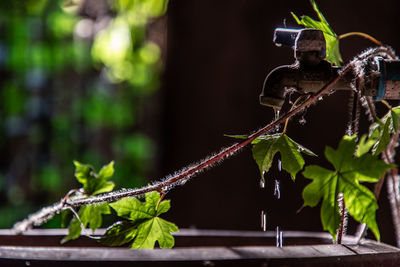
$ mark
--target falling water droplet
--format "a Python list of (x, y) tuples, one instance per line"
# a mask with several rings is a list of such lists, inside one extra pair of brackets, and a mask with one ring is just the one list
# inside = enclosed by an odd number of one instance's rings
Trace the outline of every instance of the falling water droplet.
[(266, 212), (263, 210), (261, 213), (261, 227), (262, 231), (266, 231)]
[(282, 166), (281, 161), (282, 160), (278, 159), (278, 170), (281, 171), (282, 170)]
[(280, 199), (280, 185), (279, 181), (275, 179), (274, 194), (274, 196), (278, 199)]
[(265, 188), (265, 180), (262, 178), (260, 178), (260, 180), (259, 184), (260, 188)]
[(278, 225), (276, 228), (276, 247), (280, 247), (280, 229)]
[(283, 231), (279, 231), (279, 247), (282, 248), (283, 246)]
[(304, 125), (306, 122), (305, 118), (303, 117), (299, 119), (299, 123), (300, 125)]
[(275, 120), (279, 119), (280, 111), (281, 110), (275, 109), (274, 108)]

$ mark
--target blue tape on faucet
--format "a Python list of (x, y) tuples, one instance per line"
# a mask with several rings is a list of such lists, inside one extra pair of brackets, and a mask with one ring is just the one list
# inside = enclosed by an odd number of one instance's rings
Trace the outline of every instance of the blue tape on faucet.
[(378, 101), (383, 100), (387, 92), (385, 91), (387, 90), (386, 83), (388, 81), (400, 81), (400, 62), (398, 61), (391, 61), (379, 60), (379, 66), (380, 76), (378, 90), (378, 95), (376, 99)]
[(378, 90), (378, 94), (376, 98), (376, 101), (379, 101), (383, 99), (386, 92), (385, 84), (386, 76), (386, 65), (384, 61), (385, 60), (379, 60), (379, 68), (380, 76)]

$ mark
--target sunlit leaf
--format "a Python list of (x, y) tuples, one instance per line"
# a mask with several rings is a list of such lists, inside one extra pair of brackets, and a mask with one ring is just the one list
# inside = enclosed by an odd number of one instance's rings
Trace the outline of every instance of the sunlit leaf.
[[(77, 179), (83, 186), (85, 194), (91, 196), (112, 191), (115, 183), (108, 181), (114, 173), (114, 162), (112, 161), (108, 164), (102, 167), (99, 173), (95, 173), (94, 168), (90, 165), (81, 163), (77, 161), (74, 161), (75, 169), (75, 176)], [(101, 204), (85, 205), (79, 208), (78, 214), (79, 218), (73, 217), (69, 225), (69, 234), (61, 241), (64, 243), (70, 240), (78, 238), (81, 233), (81, 222), (84, 227), (89, 227), (93, 231), (102, 226), (102, 216), (105, 214), (110, 214), (110, 209), (108, 203), (99, 203)]]
[(98, 175), (98, 179), (101, 179), (106, 180), (112, 177), (114, 173), (114, 161), (112, 161), (107, 165), (103, 166), (101, 170), (100, 170)]
[(373, 155), (378, 155), (384, 151), (389, 143), (391, 134), (394, 134), (399, 131), (400, 115), (400, 107), (395, 107), (390, 110), (382, 118), (371, 125), (369, 131), (369, 139), (371, 142), (376, 141), (371, 151), (375, 154)]
[(359, 157), (369, 152), (376, 142), (376, 139), (370, 138), (369, 139), (367, 135), (363, 135), (360, 139), (356, 153), (356, 156)]
[(338, 195), (342, 192), (346, 207), (349, 213), (353, 218), (361, 223), (366, 223), (379, 241), (380, 237), (379, 230), (376, 222), (375, 213), (378, 207), (373, 193), (358, 182), (377, 182), (386, 171), (394, 166), (385, 163), (369, 153), (364, 153), (358, 157), (353, 157), (356, 147), (356, 136), (344, 136), (337, 150), (327, 147), (325, 151), (325, 155), (329, 162), (333, 164), (334, 170), (329, 170), (315, 165), (307, 166), (303, 173), (304, 177), (314, 180), (303, 191), (304, 206), (308, 206), (315, 207), (322, 198), (321, 215), (321, 219), (324, 229), (329, 231), (336, 240), (336, 232), (340, 223), (340, 218), (338, 202)]
[(71, 240), (73, 240), (79, 238), (82, 230), (80, 223), (76, 218), (75, 218), (70, 221), (70, 222), (68, 230), (69, 230), (68, 235), (64, 237), (61, 241), (61, 244), (63, 244)]
[(298, 24), (303, 26), (306, 28), (320, 29), (323, 33), (326, 41), (326, 60), (339, 67), (343, 61), (340, 53), (339, 46), (339, 41), (337, 36), (334, 32), (318, 7), (314, 0), (310, 0), (311, 4), (319, 19), (319, 21), (317, 21), (308, 16), (301, 16), (300, 20), (292, 11), (291, 13), (294, 18)]
[(114, 162), (112, 161), (107, 165), (102, 168), (98, 174), (95, 173), (94, 168), (90, 165), (81, 163), (77, 161), (74, 161), (75, 168), (75, 176), (79, 182), (83, 185), (84, 190), (87, 195), (95, 195), (107, 192), (112, 191), (114, 187), (114, 183), (106, 181), (114, 174)]
[(282, 162), (282, 168), (286, 171), (291, 174), (292, 179), (295, 179), (296, 175), (303, 167), (305, 162), (301, 154), (304, 153), (309, 155), (316, 156), (313, 152), (307, 149), (295, 142), (291, 139), (285, 134), (274, 134), (276, 135), (263, 136), (257, 139), (254, 143), (252, 151), (253, 152), (253, 156), (259, 168), (261, 177), (263, 178), (264, 174), (268, 172), (272, 164), (274, 156), (278, 152), (280, 153)]
[(158, 241), (160, 248), (172, 248), (174, 245), (174, 237), (170, 234), (173, 232), (177, 232), (178, 228), (175, 224), (168, 222), (158, 217), (155, 217), (146, 221), (138, 226), (137, 231), (136, 237), (131, 245), (131, 248), (136, 249), (150, 249), (154, 248), (156, 240)]
[(154, 191), (146, 194), (145, 201), (144, 203), (135, 198), (125, 198), (110, 204), (111, 207), (116, 211), (119, 216), (129, 220), (129, 222), (122, 222), (115, 224), (107, 230), (106, 234), (101, 238), (100, 243), (101, 243), (113, 246), (118, 246), (133, 241), (130, 245), (131, 248), (136, 249), (152, 249), (157, 241), (161, 248), (172, 248), (174, 245), (174, 238), (171, 233), (178, 231), (178, 227), (174, 224), (160, 218), (159, 215), (168, 211), (170, 207), (170, 200), (165, 200), (160, 202), (160, 194)]

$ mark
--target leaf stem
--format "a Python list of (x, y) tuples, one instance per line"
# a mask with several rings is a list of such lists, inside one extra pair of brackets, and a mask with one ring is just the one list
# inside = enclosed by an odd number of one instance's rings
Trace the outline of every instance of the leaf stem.
[(101, 237), (96, 237), (92, 235), (87, 233), (87, 230), (85, 226), (81, 220), (78, 213), (76, 212), (74, 208), (69, 206), (68, 208), (73, 214), (78, 221), (81, 227), (81, 235), (83, 235), (87, 237), (92, 239), (99, 240), (100, 238)]
[(378, 116), (377, 116), (375, 111), (374, 104), (372, 102), (371, 97), (365, 96), (366, 102), (367, 100), (367, 105), (369, 109), (369, 111), (373, 119), (378, 120), (379, 120)]
[(71, 189), (64, 197), (61, 202), (62, 202), (63, 205), (65, 205), (67, 201), (74, 193), (79, 192), (79, 189)]
[(392, 106), (386, 101), (385, 100), (381, 100), (381, 104), (382, 103), (390, 110), (392, 110)]
[[(291, 108), (290, 111), (292, 111), (297, 104), (304, 96), (305, 95), (302, 95), (296, 99)], [(282, 134), (286, 134), (288, 124), (289, 120), (289, 119), (290, 118), (286, 119), (282, 133)]]
[(156, 206), (156, 209), (154, 210), (158, 211), (159, 206), (164, 197), (165, 197), (166, 193), (163, 191), (159, 191), (161, 194), (160, 198)]
[(339, 41), (341, 39), (343, 39), (352, 36), (360, 36), (365, 38), (369, 40), (379, 46), (383, 46), (383, 43), (378, 40), (370, 35), (362, 32), (350, 32), (338, 36)]

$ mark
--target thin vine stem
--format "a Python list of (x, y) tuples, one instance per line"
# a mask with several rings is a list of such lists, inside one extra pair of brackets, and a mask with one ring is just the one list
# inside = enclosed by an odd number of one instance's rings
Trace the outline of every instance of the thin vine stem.
[(341, 72), (336, 77), (332, 79), (318, 91), (281, 117), (276, 119), (272, 122), (250, 135), (243, 141), (239, 143), (235, 143), (229, 147), (221, 150), (220, 152), (207, 158), (172, 175), (158, 181), (150, 185), (140, 188), (127, 189), (106, 193), (102, 195), (90, 197), (74, 196), (65, 198), (30, 215), (22, 221), (16, 223), (13, 228), (16, 233), (20, 233), (25, 231), (33, 226), (38, 226), (50, 219), (56, 214), (71, 207), (77, 207), (85, 205), (106, 202), (113, 202), (126, 197), (137, 197), (153, 191), (161, 191), (166, 192), (175, 185), (181, 185), (193, 176), (221, 161), (232, 156), (257, 138), (269, 132), (304, 109), (320, 99), (321, 96), (329, 91), (335, 83), (341, 79), (350, 71), (354, 69), (354, 64), (358, 61), (362, 61), (369, 57), (383, 53), (386, 54), (393, 54), (392, 50), (387, 47), (379, 47), (365, 52), (358, 56), (351, 62), (343, 68)]
[[(306, 95), (302, 95), (296, 99), (291, 108), (290, 111), (292, 111), (299, 101), (303, 99), (302, 98)], [(285, 134), (286, 133), (289, 120), (289, 119), (290, 118), (286, 119), (282, 133), (283, 134)]]
[(386, 101), (385, 100), (381, 100), (381, 104), (382, 103), (390, 110), (392, 110), (392, 106)]
[(87, 233), (87, 230), (85, 226), (81, 220), (78, 213), (77, 213), (73, 207), (68, 207), (68, 208), (72, 213), (78, 221), (80, 224), (82, 231), (81, 230), (81, 235), (83, 235), (91, 239), (98, 240), (101, 238), (99, 237), (97, 237)]
[(374, 109), (374, 104), (372, 102), (371, 97), (365, 97), (370, 114), (371, 115), (373, 119), (378, 120), (379, 120), (378, 116), (376, 114), (375, 107)]
[[(374, 194), (376, 201), (378, 201), (382, 188), (384, 181), (387, 180), (388, 192), (389, 196), (389, 200), (391, 207), (393, 222), (396, 234), (396, 242), (398, 247), (400, 247), (400, 203), (394, 195), (390, 196), (391, 184), (392, 180), (394, 184), (395, 177), (398, 172), (398, 168), (392, 168), (380, 178), (380, 179), (375, 185)], [(395, 148), (398, 142), (400, 131), (393, 134), (386, 149), (382, 152), (382, 157), (386, 164), (393, 164), (394, 162), (392, 158), (395, 152)], [(364, 236), (367, 229), (366, 223), (360, 224), (360, 226), (356, 234), (357, 238), (356, 237), (357, 242), (355, 243), (359, 243)], [(382, 100), (381, 102), (388, 106), (391, 111), (392, 108), (386, 101)], [(388, 179), (385, 179), (387, 175)]]
[(162, 201), (164, 198), (166, 194), (164, 191), (160, 191), (161, 195), (160, 198), (157, 203), (156, 208), (155, 210), (158, 211), (159, 206)]
[[(393, 223), (395, 229), (395, 233), (396, 243), (399, 248), (400, 246), (400, 204), (398, 194), (397, 196), (398, 191), (395, 187), (398, 173), (398, 168), (392, 168), (387, 172), (388, 180), (387, 178), (388, 196), (391, 207)], [(389, 149), (384, 151), (384, 159), (386, 163), (393, 164), (394, 162), (394, 149), (398, 142), (400, 131), (397, 131), (392, 137), (389, 144)]]
[(346, 213), (346, 207), (343, 194), (342, 192), (340, 197), (338, 201), (339, 203), (341, 219), (340, 224), (338, 231), (338, 235), (337, 242), (338, 244), (342, 244), (343, 234), (344, 236), (345, 231)]
[(189, 177), (222, 160), (229, 157), (262, 135), (266, 134), (268, 132), (292, 117), (305, 108), (316, 101), (348, 72), (353, 68), (349, 64), (342, 72), (342, 73), (322, 87), (319, 91), (312, 95), (306, 100), (295, 108), (276, 120), (250, 135), (247, 139), (240, 143), (236, 143), (196, 165), (185, 170), (163, 181), (158, 182), (152, 185), (138, 189), (122, 191), (118, 193), (106, 194), (100, 196), (83, 199), (71, 199), (66, 203), (72, 206), (77, 206), (105, 202), (111, 202), (126, 197), (141, 195), (145, 193), (157, 190), (162, 190), (162, 188), (170, 186), (183, 179)]
[(362, 32), (350, 32), (338, 36), (338, 40), (339, 40), (352, 36), (360, 36), (365, 38), (378, 45), (379, 46), (383, 46), (383, 43), (378, 40), (370, 35)]
[(353, 64), (348, 64), (339, 75), (326, 84), (317, 92), (313, 94), (300, 104), (279, 118), (255, 132), (242, 142), (234, 144), (227, 148), (223, 149), (218, 153), (190, 167), (186, 168), (167, 178), (151, 185), (136, 189), (128, 189), (114, 192), (106, 193), (102, 195), (84, 198), (69, 198), (65, 201), (61, 201), (42, 209), (37, 212), (32, 214), (22, 221), (15, 224), (13, 228), (15, 232), (19, 233), (23, 232), (32, 227), (32, 225), (36, 226), (40, 225), (61, 211), (69, 207), (76, 207), (91, 204), (106, 202), (113, 202), (126, 197), (130, 197), (139, 196), (152, 191), (168, 191), (163, 189), (165, 189), (191, 177), (219, 162), (226, 158), (230, 157), (247, 145), (260, 136), (265, 134), (292, 117), (316, 101), (325, 93), (346, 74), (353, 69)]

